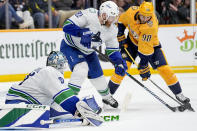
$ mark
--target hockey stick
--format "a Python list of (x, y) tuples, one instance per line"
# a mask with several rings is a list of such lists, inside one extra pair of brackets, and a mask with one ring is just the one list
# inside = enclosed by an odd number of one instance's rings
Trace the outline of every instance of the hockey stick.
[[(169, 109), (174, 112), (179, 111), (183, 111), (180, 109), (184, 108), (182, 106), (174, 107), (169, 106), (168, 104), (159, 97), (153, 92), (150, 90), (144, 85), (139, 81), (136, 79), (131, 75), (127, 72), (126, 73), (128, 77), (129, 77), (137, 83), (152, 95), (164, 105)], [(102, 53), (97, 49), (94, 47), (93, 48), (94, 50), (110, 62), (115, 66), (115, 64), (107, 57), (109, 56), (107, 56)]]
[[(174, 98), (165, 91), (159, 86), (149, 78), (148, 80), (159, 89), (165, 94), (169, 97), (176, 102), (181, 106), (188, 109), (189, 110), (195, 112), (195, 111), (191, 106), (190, 104), (183, 104)], [(135, 65), (138, 66), (138, 65), (133, 58), (126, 48), (124, 48), (127, 53)]]
[[(166, 92), (154, 82), (149, 78), (148, 80), (153, 84), (164, 93), (172, 99), (178, 103), (178, 104), (183, 105), (182, 103), (181, 103), (170, 95)], [(135, 61), (133, 57), (131, 55), (125, 47), (124, 49), (130, 58), (137, 67), (138, 67), (138, 65)]]
[(153, 81), (149, 78), (148, 80), (153, 84), (165, 94), (175, 101), (180, 105), (184, 105), (183, 104), (174, 98), (165, 91), (160, 87)]

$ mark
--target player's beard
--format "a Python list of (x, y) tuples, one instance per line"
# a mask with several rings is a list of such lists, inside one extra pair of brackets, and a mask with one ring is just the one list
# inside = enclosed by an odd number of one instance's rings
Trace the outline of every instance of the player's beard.
[(111, 17), (110, 19), (110, 16), (106, 22), (105, 21), (105, 26), (109, 28), (111, 25), (117, 23), (118, 19), (118, 17)]
[(111, 26), (112, 22), (106, 21), (105, 26), (109, 28)]

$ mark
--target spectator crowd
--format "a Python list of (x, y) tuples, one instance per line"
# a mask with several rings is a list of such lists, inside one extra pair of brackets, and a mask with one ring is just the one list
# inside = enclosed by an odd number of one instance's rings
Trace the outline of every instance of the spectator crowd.
[[(51, 8), (48, 8), (48, 0), (0, 0), (0, 29), (6, 29), (6, 14), (8, 15), (8, 26), (12, 29), (16, 29), (21, 28), (19, 29), (42, 28), (49, 28), (49, 9), (51, 9), (52, 19), (52, 28), (62, 28), (64, 21), (75, 13), (82, 9), (88, 8), (89, 7), (93, 7), (93, 0), (52, 0)], [(156, 14), (159, 20), (159, 24), (181, 24), (190, 23), (190, 0), (156, 0)], [(125, 11), (131, 6), (139, 6), (144, 0), (113, 0), (119, 7), (121, 12)], [(108, 0), (97, 0), (98, 7), (103, 2)], [(7, 8), (8, 12), (6, 13), (6, 4), (7, 2)], [(145, 0), (150, 1), (152, 0)], [(197, 1), (196, 4), (197, 7)]]

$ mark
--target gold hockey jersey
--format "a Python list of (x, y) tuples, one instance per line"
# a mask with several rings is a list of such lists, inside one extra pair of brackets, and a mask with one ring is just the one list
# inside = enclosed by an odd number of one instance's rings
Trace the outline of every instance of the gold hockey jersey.
[[(141, 24), (138, 18), (139, 8), (138, 6), (132, 6), (125, 12), (121, 14), (119, 19), (119, 23), (121, 23), (129, 30), (129, 34), (128, 34), (132, 42), (137, 46), (138, 46), (138, 51), (144, 55), (150, 55), (154, 53), (154, 47), (158, 46), (159, 45), (158, 34), (158, 21), (156, 15), (154, 14), (150, 20), (146, 23), (145, 24)], [(121, 37), (123, 36), (119, 36), (117, 37)], [(118, 38), (119, 40), (121, 39), (119, 38)], [(121, 32), (120, 34), (122, 34)]]

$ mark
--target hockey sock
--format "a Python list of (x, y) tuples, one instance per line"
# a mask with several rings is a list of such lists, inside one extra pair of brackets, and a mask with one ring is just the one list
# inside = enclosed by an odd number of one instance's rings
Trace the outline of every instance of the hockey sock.
[(110, 89), (110, 93), (113, 95), (116, 91), (120, 85), (121, 84), (118, 84), (114, 83), (110, 80), (108, 84), (108, 86)]
[(94, 85), (97, 90), (102, 97), (105, 97), (109, 95), (110, 94), (109, 89), (107, 85), (107, 82), (105, 77), (104, 76), (100, 76), (100, 77), (93, 79), (89, 79), (92, 84), (93, 85)]
[(169, 85), (173, 85), (177, 83), (178, 81), (178, 80), (175, 74), (171, 68), (169, 67), (171, 66), (165, 65), (157, 68), (159, 73), (164, 80), (167, 84), (169, 87)]
[(76, 96), (79, 92), (81, 88), (82, 83), (84, 82), (88, 75), (88, 70), (89, 70), (88, 66), (86, 62), (82, 62), (77, 64), (76, 64), (71, 75), (71, 77), (68, 83), (68, 87), (72, 89), (74, 92)]
[(108, 84), (109, 90), (110, 88), (110, 93), (113, 95), (116, 91), (120, 85), (122, 80), (123, 80), (124, 77), (116, 74), (112, 75), (111, 79)]
[(159, 73), (169, 87), (171, 91), (175, 94), (179, 93), (181, 92), (181, 88), (177, 78), (175, 74), (169, 65), (165, 65), (157, 68)]
[(170, 90), (174, 93), (172, 94), (176, 94), (174, 95), (178, 94), (182, 92), (181, 86), (180, 88), (180, 83), (178, 81), (176, 84), (172, 85), (169, 86)]

